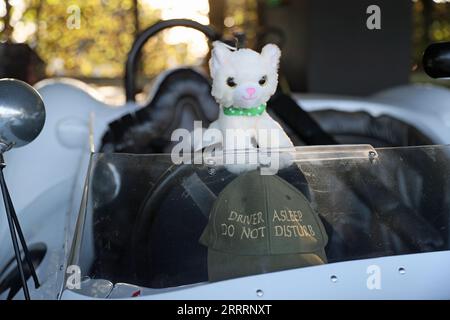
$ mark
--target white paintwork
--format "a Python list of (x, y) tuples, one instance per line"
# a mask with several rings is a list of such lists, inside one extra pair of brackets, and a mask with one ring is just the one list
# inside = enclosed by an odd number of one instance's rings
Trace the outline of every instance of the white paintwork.
[[(134, 299), (153, 300), (160, 299), (183, 300), (219, 300), (311, 299), (450, 299), (450, 271), (450, 251), (437, 252), (386, 257), (329, 264), (247, 277), (212, 283), (207, 283), (190, 287), (175, 288), (171, 291), (163, 290), (163, 292), (144, 295)], [(368, 271), (368, 267), (374, 265), (380, 268), (380, 289), (369, 289), (367, 285), (368, 280), (371, 275)], [(62, 295), (62, 299), (91, 299), (85, 296), (75, 293), (69, 290), (65, 290)], [(257, 294), (257, 290), (261, 290), (263, 294), (260, 298)], [(404, 274), (399, 271), (400, 267), (405, 269)], [(336, 283), (331, 280), (332, 276), (337, 278)]]
[[(46, 120), (43, 130), (36, 140), (32, 143), (21, 148), (14, 149), (5, 154), (6, 164), (5, 175), (14, 204), (26, 236), (33, 226), (29, 225), (37, 211), (25, 213), (25, 208), (35, 201), (44, 196), (48, 189), (66, 181), (73, 184), (75, 177), (86, 172), (86, 167), (80, 167), (82, 157), (89, 153), (89, 121), (93, 113), (94, 141), (95, 145), (99, 145), (101, 138), (110, 122), (139, 107), (134, 104), (128, 104), (120, 108), (108, 106), (101, 101), (99, 96), (94, 89), (88, 87), (83, 83), (76, 80), (64, 79), (62, 80), (48, 80), (37, 85), (38, 90), (42, 96), (46, 109)], [(0, 269), (12, 257), (12, 247), (3, 206), (0, 206), (0, 244), (2, 244), (0, 252)], [(62, 228), (62, 225), (54, 225), (55, 229)]]
[(429, 85), (410, 85), (393, 88), (366, 98), (308, 94), (295, 94), (294, 96), (299, 104), (307, 111), (311, 111), (331, 109), (349, 112), (365, 111), (374, 116), (388, 115), (406, 122), (416, 127), (435, 141), (435, 144), (450, 144), (450, 90), (445, 88)]

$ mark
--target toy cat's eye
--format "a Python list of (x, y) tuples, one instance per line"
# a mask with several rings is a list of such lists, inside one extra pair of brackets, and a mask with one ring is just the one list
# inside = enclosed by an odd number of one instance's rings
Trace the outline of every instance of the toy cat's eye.
[(230, 87), (235, 87), (237, 85), (235, 81), (234, 82), (234, 78), (230, 77), (228, 77), (227, 80), (227, 85)]
[(261, 86), (266, 84), (267, 80), (267, 76), (263, 76), (259, 81), (258, 83), (260, 84), (258, 85), (262, 85)]

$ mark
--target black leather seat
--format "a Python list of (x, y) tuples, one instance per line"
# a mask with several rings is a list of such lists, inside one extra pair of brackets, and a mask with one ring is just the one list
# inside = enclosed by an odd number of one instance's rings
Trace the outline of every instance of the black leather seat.
[(170, 138), (174, 129), (181, 128), (192, 130), (194, 120), (200, 120), (206, 126), (217, 118), (219, 108), (210, 93), (211, 89), (209, 81), (200, 73), (190, 68), (181, 68), (172, 71), (164, 75), (159, 84), (155, 94), (147, 105), (136, 112), (125, 116), (111, 123), (102, 140), (101, 151), (106, 152), (136, 153), (141, 154), (170, 152), (172, 145)]
[(369, 144), (375, 147), (395, 147), (408, 146), (431, 145), (433, 141), (413, 126), (390, 116), (384, 115), (375, 117), (365, 112), (347, 112), (329, 109), (311, 112), (310, 114), (320, 125), (323, 129), (334, 137), (340, 144)]

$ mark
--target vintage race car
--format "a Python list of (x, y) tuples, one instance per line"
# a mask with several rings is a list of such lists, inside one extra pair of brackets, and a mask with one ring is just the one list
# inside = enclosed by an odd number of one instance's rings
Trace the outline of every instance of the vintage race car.
[[(294, 167), (280, 171), (279, 175), (303, 193), (324, 222), (328, 238), (326, 264), (301, 268), (282, 268), (276, 272), (267, 272), (262, 265), (259, 273), (218, 282), (208, 282), (207, 251), (198, 241), (206, 225), (213, 201), (233, 177), (222, 168), (209, 164), (173, 164), (169, 152), (171, 147), (170, 132), (179, 127), (192, 130), (192, 120), (202, 120), (206, 125), (217, 117), (218, 108), (210, 95), (210, 81), (198, 70), (186, 67), (168, 71), (160, 75), (146, 101), (138, 103), (134, 98), (134, 65), (140, 49), (146, 40), (164, 28), (180, 24), (200, 29), (212, 40), (220, 37), (197, 23), (175, 20), (155, 25), (144, 32), (134, 45), (127, 63), (126, 91), (128, 102), (121, 106), (109, 105), (96, 90), (79, 81), (71, 79), (44, 80), (36, 85), (46, 107), (46, 123), (40, 135), (33, 143), (4, 154), (8, 165), (5, 175), (41, 284), (37, 290), (28, 279), (32, 299), (138, 298), (143, 299), (382, 299), (450, 298), (450, 274), (447, 270), (450, 265), (450, 199), (447, 195), (450, 185), (450, 108), (450, 90), (430, 85), (412, 85), (390, 89), (366, 98), (302, 94), (276, 96), (269, 109), (291, 135), (296, 144)], [(3, 212), (0, 216), (0, 298), (23, 298), (22, 292)], [(292, 125), (292, 117), (302, 115), (302, 125)]]

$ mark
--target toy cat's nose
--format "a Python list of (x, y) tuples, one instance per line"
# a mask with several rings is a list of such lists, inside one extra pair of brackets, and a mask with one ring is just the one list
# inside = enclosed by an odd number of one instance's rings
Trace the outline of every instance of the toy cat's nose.
[(255, 88), (251, 87), (249, 88), (247, 88), (246, 91), (249, 97), (251, 97), (255, 94), (256, 90)]

